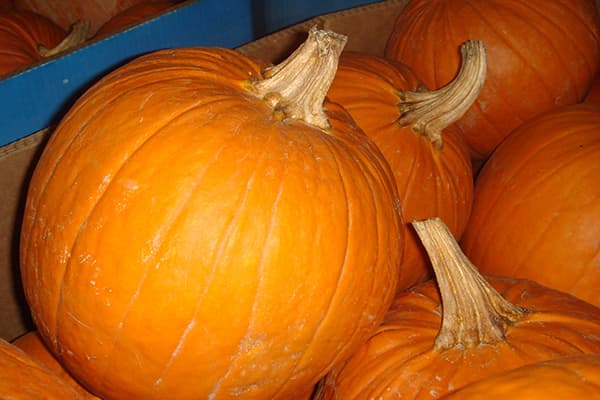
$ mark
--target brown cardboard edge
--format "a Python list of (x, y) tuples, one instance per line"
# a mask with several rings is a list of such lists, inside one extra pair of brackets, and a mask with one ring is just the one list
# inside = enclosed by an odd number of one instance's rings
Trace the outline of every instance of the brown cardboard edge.
[(50, 134), (51, 128), (47, 128), (42, 130), (18, 140), (10, 143), (4, 146), (0, 147), (0, 161), (5, 158), (10, 157), (14, 153), (22, 151), (26, 151), (31, 148), (37, 147), (44, 142)]
[[(348, 36), (348, 42), (345, 49), (360, 51), (372, 54), (382, 55), (385, 44), (391, 32), (394, 20), (408, 0), (388, 0), (315, 17), (273, 33), (235, 49), (243, 54), (270, 62), (275, 63), (282, 60), (305, 39), (307, 32), (314, 24), (320, 28), (331, 30)], [(371, 23), (365, 23), (359, 19), (367, 13), (371, 18)], [(369, 37), (369, 44), (364, 43), (366, 37)]]
[(20, 283), (18, 267), (18, 248), (21, 220), (28, 182), (34, 166), (46, 140), (50, 134), (50, 129), (45, 129), (24, 138), (0, 147), (0, 199), (0, 337), (10, 341), (32, 327), (32, 325)]

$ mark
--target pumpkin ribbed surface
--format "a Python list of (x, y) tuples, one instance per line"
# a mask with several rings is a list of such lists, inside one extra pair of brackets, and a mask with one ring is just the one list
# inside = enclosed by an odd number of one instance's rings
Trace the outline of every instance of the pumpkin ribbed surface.
[(41, 60), (42, 58), (38, 50), (40, 44), (50, 49), (56, 46), (66, 37), (66, 32), (48, 19), (34, 13), (22, 11), (14, 11), (0, 11), (0, 75), (11, 73), (21, 68), (29, 66)]
[(67, 372), (42, 341), (42, 340), (37, 331), (30, 331), (11, 342), (10, 343), (23, 351), (37, 362), (51, 370), (67, 384), (71, 385), (79, 394), (82, 398), (90, 400), (99, 400), (97, 397), (92, 395), (83, 387)]
[(429, 88), (435, 89), (444, 85), (454, 77), (460, 63), (458, 46), (467, 39), (484, 40), (488, 53), (488, 77), (480, 96), (471, 108), (458, 123), (476, 159), (486, 159), (497, 145), (515, 128), (532, 117), (561, 105), (573, 104), (582, 100), (600, 65), (600, 23), (595, 2), (590, 0), (409, 0), (398, 16), (385, 51), (387, 57), (403, 62), (413, 69)]
[(536, 118), (518, 128), (495, 152), (481, 171), (475, 185), (473, 210), (462, 240), (465, 253), (485, 273), (520, 277), (534, 280), (540, 283), (575, 295), (600, 307), (600, 255), (598, 243), (600, 236), (600, 181), (597, 176), (600, 169), (600, 106), (596, 104), (564, 106)]
[(421, 400), (437, 399), (462, 387), (498, 373), (525, 365), (569, 355), (596, 354), (600, 353), (600, 309), (575, 297), (538, 284), (532, 281), (512, 278), (491, 277), (483, 278), (462, 252), (451, 232), (438, 218), (413, 222), (430, 256), (437, 280), (422, 283), (398, 295), (382, 323), (365, 344), (358, 349), (345, 363), (339, 366), (319, 384), (316, 400), (350, 400), (375, 399), (388, 400), (402, 398)]
[(593, 102), (597, 103), (600, 102), (600, 74), (597, 74), (592, 82), (588, 91), (584, 99), (585, 102)]
[(328, 94), (330, 99), (343, 105), (369, 137), (374, 141), (385, 157), (392, 169), (401, 199), (403, 217), (407, 221), (404, 259), (400, 273), (399, 290), (405, 289), (430, 277), (431, 271), (427, 257), (408, 222), (417, 219), (435, 216), (443, 218), (456, 236), (460, 238), (469, 217), (473, 193), (473, 179), (468, 149), (456, 127), (450, 125), (440, 132), (442, 145), (438, 146), (429, 138), (413, 129), (413, 123), (401, 123), (402, 115), (411, 113), (409, 101), (404, 104), (402, 91), (413, 91), (422, 90), (419, 79), (408, 66), (379, 57), (353, 52), (344, 52), (340, 58), (340, 65)]
[(527, 318), (508, 328), (504, 342), (492, 345), (484, 344), (468, 349), (458, 347), (440, 352), (433, 349), (433, 344), (440, 328), (439, 301), (438, 289), (433, 282), (427, 282), (419, 285), (397, 298), (381, 326), (363, 347), (356, 352), (349, 361), (332, 380), (330, 393), (321, 399), (337, 400), (364, 399), (375, 398), (385, 400), (406, 397), (417, 400), (436, 399), (447, 393), (488, 376), (538, 361), (552, 359), (561, 355), (600, 352), (600, 310), (572, 297), (546, 288), (530, 281), (490, 278), (488, 280), (508, 301), (533, 311)]
[(148, 1), (149, 0), (71, 0), (67, 1), (63, 0), (12, 0), (16, 9), (34, 12), (44, 16), (50, 19), (65, 30), (67, 30), (75, 23), (83, 20), (89, 22), (90, 26), (90, 36), (92, 36), (101, 25), (120, 12), (136, 4)]
[(45, 399), (50, 400), (83, 400), (73, 388), (62, 380), (54, 373), (42, 365), (38, 363), (20, 349), (0, 338), (0, 398), (4, 399), (33, 400)]
[(346, 112), (334, 104), (324, 105), (330, 128), (322, 129), (294, 119), (257, 97), (253, 82), (262, 79), (261, 66), (232, 50), (199, 48), (161, 51), (141, 58), (108, 75), (79, 100), (56, 129), (36, 168), (28, 194), (21, 243), (22, 273), (26, 295), (38, 329), (67, 368), (98, 395), (107, 398), (257, 398), (287, 398), (304, 395), (333, 364), (348, 356), (382, 319), (395, 290), (402, 246), (401, 220), (393, 179), (376, 147), (356, 127)]
[(484, 397), (488, 400), (503, 400), (508, 398), (512, 400), (552, 400), (575, 399), (591, 399), (600, 398), (600, 355), (596, 354), (570, 356), (533, 364), (502, 373), (474, 383), (443, 398), (445, 400), (477, 400)]
[(122, 11), (111, 18), (99, 28), (95, 34), (97, 36), (101, 36), (111, 34), (119, 31), (134, 24), (139, 23), (146, 19), (156, 15), (166, 10), (174, 5), (174, 1), (166, 0), (156, 0), (136, 4)]

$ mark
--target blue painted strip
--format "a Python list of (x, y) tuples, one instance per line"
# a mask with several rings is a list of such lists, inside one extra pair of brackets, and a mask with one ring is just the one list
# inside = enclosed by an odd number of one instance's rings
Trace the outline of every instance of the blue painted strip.
[(315, 16), (377, 1), (353, 0), (305, 0), (301, 2), (293, 2), (269, 0), (199, 0), (182, 6), (160, 17), (103, 40), (91, 43), (62, 57), (41, 64), (0, 81), (0, 147), (56, 123), (76, 98), (100, 77), (122, 64), (142, 54), (165, 48), (193, 46), (206, 46), (237, 47), (274, 31)]

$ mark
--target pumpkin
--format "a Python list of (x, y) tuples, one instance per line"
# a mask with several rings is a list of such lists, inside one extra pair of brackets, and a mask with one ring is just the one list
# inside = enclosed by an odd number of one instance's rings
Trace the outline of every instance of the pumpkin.
[(435, 89), (444, 85), (453, 78), (460, 62), (458, 46), (469, 38), (485, 41), (488, 59), (488, 73), (483, 90), (473, 105), (457, 123), (469, 145), (474, 159), (486, 160), (493, 150), (511, 131), (534, 116), (562, 105), (572, 104), (582, 100), (600, 64), (600, 24), (595, 0), (519, 0), (508, 2), (501, 0), (409, 0), (396, 19), (385, 49), (385, 56), (402, 61), (412, 68), (428, 87)]
[(600, 104), (584, 104), (566, 106), (537, 117), (514, 131), (489, 159), (476, 181), (472, 214), (462, 239), (463, 249), (472, 261), (488, 274), (507, 275), (535, 280), (540, 283), (577, 296), (600, 307), (600, 260), (598, 256), (598, 239), (600, 235), (600, 182), (597, 175), (600, 168)]
[[(453, 124), (470, 106), (478, 94), (485, 78), (485, 53), (483, 43), (471, 41), (464, 44), (463, 49), (465, 61), (461, 72), (453, 82), (438, 91), (425, 91), (412, 71), (406, 66), (377, 56), (348, 51), (342, 54), (335, 78), (328, 93), (328, 97), (346, 108), (358, 124), (380, 149), (393, 170), (405, 220), (423, 219), (429, 217), (438, 216), (444, 219), (455, 236), (460, 239), (469, 217), (473, 193), (473, 179), (469, 153), (460, 133)], [(427, 256), (411, 226), (405, 223), (405, 242), (404, 259), (400, 273), (399, 290), (405, 289), (430, 277), (431, 271)]]
[(4, 399), (33, 400), (45, 399), (46, 400), (78, 400), (82, 399), (73, 388), (62, 380), (55, 374), (44, 366), (38, 363), (17, 347), (0, 338), (0, 398)]
[(36, 14), (28, 12), (16, 11), (0, 11), (0, 76), (14, 72), (22, 68), (30, 66), (43, 58), (39, 50), (39, 46), (41, 45), (47, 48), (55, 48), (66, 37), (67, 33), (46, 18)]
[(67, 30), (75, 23), (82, 21), (86, 21), (90, 24), (89, 37), (94, 35), (97, 29), (118, 13), (136, 4), (148, 1), (149, 0), (71, 0), (67, 1), (63, 0), (13, 0), (14, 8), (21, 10), (25, 10), (37, 13), (50, 19), (65, 30)]
[(74, 389), (83, 399), (94, 400), (100, 399), (90, 393), (66, 371), (54, 356), (50, 352), (42, 340), (37, 331), (31, 331), (20, 336), (13, 341), (12, 344), (23, 351), (37, 362), (46, 367), (53, 372), (67, 384), (70, 384)]
[(350, 355), (380, 323), (395, 294), (403, 245), (402, 217), (393, 175), (381, 153), (341, 106), (325, 100), (346, 36), (312, 28), (305, 42), (282, 63), (268, 68), (230, 49), (204, 47), (162, 50), (139, 58), (107, 75), (79, 98), (54, 131), (35, 168), (27, 194), (20, 246), (22, 284), (34, 321), (44, 341), (68, 371), (102, 399), (161, 398), (191, 399), (254, 398), (284, 399), (308, 397), (315, 383), (334, 365)]
[(594, 80), (593, 80), (587, 93), (584, 99), (585, 102), (600, 102), (600, 73), (597, 73)]
[(136, 4), (122, 11), (111, 18), (99, 28), (95, 35), (98, 37), (115, 33), (125, 28), (141, 22), (166, 10), (174, 6), (174, 2), (170, 0), (158, 0), (156, 1), (148, 1)]
[(438, 285), (431, 281), (422, 283), (398, 295), (380, 327), (346, 362), (339, 365), (319, 384), (316, 399), (352, 399), (437, 399), (472, 382), (524, 365), (568, 355), (598, 353), (600, 349), (600, 309), (570, 295), (540, 285), (532, 281), (498, 277), (483, 277), (465, 256), (449, 229), (438, 217), (412, 222), (430, 256)]
[(525, 366), (475, 382), (442, 398), (446, 400), (477, 400), (484, 397), (488, 400), (553, 400), (576, 399), (589, 399), (600, 398), (600, 354), (589, 354), (564, 357)]

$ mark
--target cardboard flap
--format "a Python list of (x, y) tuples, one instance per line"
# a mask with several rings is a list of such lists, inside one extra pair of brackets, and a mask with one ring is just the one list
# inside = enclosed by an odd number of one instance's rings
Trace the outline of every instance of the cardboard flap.
[(29, 178), (47, 135), (47, 131), (43, 131), (12, 143), (0, 148), (0, 198), (1, 203), (0, 210), (0, 338), (11, 339), (24, 332), (26, 326), (30, 325), (30, 320), (19, 279), (18, 245), (22, 214)]
[(274, 33), (237, 48), (243, 54), (273, 63), (277, 63), (285, 58), (306, 39), (307, 32), (313, 25), (339, 33), (348, 35), (348, 43), (344, 49), (363, 52), (370, 54), (382, 55), (386, 43), (392, 29), (393, 23), (407, 0), (389, 0), (384, 2), (372, 4), (330, 14), (319, 16)]

